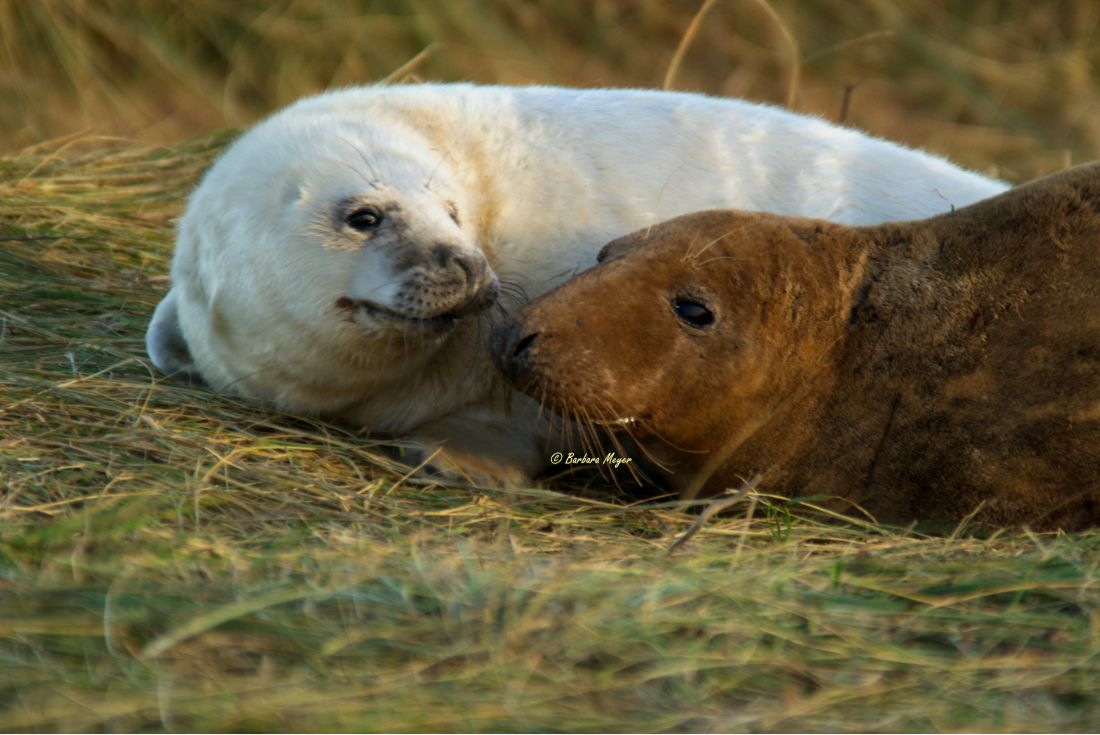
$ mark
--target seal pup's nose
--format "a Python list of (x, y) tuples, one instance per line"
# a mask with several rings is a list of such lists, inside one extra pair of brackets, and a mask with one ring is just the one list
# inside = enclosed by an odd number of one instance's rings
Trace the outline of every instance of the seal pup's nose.
[(490, 340), (494, 363), (507, 380), (518, 387), (529, 378), (533, 368), (532, 359), (533, 352), (531, 348), (539, 336), (539, 332), (528, 332), (519, 322), (514, 324), (497, 327), (491, 334)]
[(450, 245), (444, 244), (436, 244), (431, 251), (431, 257), (436, 267), (445, 272), (462, 277), (468, 290), (477, 291), (482, 287), (488, 272), (487, 264), (484, 258), (480, 254), (463, 252)]

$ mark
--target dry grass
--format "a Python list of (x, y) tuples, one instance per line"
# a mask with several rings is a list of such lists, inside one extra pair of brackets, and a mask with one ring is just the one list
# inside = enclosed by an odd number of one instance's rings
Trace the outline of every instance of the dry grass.
[[(676, 57), (674, 87), (780, 103), (837, 120), (848, 96), (846, 121), (877, 134), (951, 155), (962, 163), (1019, 181), (1094, 157), (1100, 143), (1096, 32), (1100, 9), (1092, 0), (1034, 3), (1029, 0), (980, 0), (962, 5), (941, 0), (711, 0), (693, 33), (685, 34), (700, 7), (699, 0), (520, 2), (513, 0), (305, 0), (164, 3), (158, 0), (0, 0), (0, 123), (6, 151), (70, 132), (112, 133), (154, 143), (172, 143), (215, 128), (242, 126), (308, 92), (401, 74), (431, 79), (617, 86), (660, 86)], [(676, 52), (687, 35), (692, 41), (680, 56)]]
[[(186, 192), (228, 138), (215, 134), (169, 148), (72, 137), (0, 158), (0, 728), (7, 730), (546, 730), (1090, 731), (1100, 727), (1095, 685), (1100, 675), (1100, 535), (956, 534), (936, 536), (825, 517), (808, 507), (758, 497), (754, 517), (715, 517), (671, 556), (667, 549), (693, 518), (666, 503), (627, 504), (584, 477), (512, 493), (412, 484), (390, 448), (332, 426), (269, 413), (156, 376), (142, 354), (144, 324), (164, 286), (174, 222)], [(652, 58), (670, 59), (698, 6), (657, 3), (400, 5), (304, 0), (238, 12), (218, 3), (21, 3), (0, 1), (7, 141), (61, 134), (73, 125), (156, 140), (248, 119), (312, 87), (392, 72), (434, 42), (414, 72), (429, 77), (658, 84), (666, 69)], [(837, 112), (845, 85), (866, 78), (851, 95), (851, 119), (880, 132), (952, 153), (972, 165), (1021, 177), (1056, 168), (1065, 154), (1086, 159), (1095, 143), (1094, 6), (1081, 1), (1058, 5), (976, 2), (965, 19), (928, 2), (776, 3), (772, 7), (800, 48), (799, 108)], [(792, 76), (782, 30), (753, 3), (714, 3), (682, 59), (677, 85), (782, 100)], [(25, 80), (33, 68), (50, 98)]]

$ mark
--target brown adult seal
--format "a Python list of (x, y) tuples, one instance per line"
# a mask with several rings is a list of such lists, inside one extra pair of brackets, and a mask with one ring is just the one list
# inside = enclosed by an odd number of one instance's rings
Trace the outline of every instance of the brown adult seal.
[(709, 211), (678, 218), (613, 241), (600, 252), (600, 264), (532, 303), (493, 338), (497, 364), (513, 384), (562, 414), (624, 431), (668, 468), (668, 484), (685, 496), (715, 494), (760, 471), (762, 489), (791, 496), (822, 495), (857, 503), (880, 520), (957, 522), (969, 516), (988, 524), (1075, 529), (1100, 523), (1100, 163), (1069, 169), (969, 207), (928, 220), (855, 228), (814, 220), (732, 211)]

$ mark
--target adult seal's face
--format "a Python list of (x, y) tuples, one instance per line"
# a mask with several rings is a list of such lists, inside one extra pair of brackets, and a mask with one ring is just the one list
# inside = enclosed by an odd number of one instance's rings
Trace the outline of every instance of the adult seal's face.
[[(748, 413), (767, 386), (771, 350), (760, 314), (751, 309), (752, 295), (768, 285), (754, 273), (707, 267), (713, 259), (726, 259), (726, 248), (708, 232), (676, 230), (675, 221), (611, 242), (599, 255), (600, 264), (527, 307), (509, 327), (495, 331), (493, 348), (498, 367), (512, 384), (573, 419), (620, 428), (643, 440), (669, 439), (689, 450), (705, 450), (716, 424), (726, 419), (714, 409), (713, 392), (736, 376), (736, 398), (727, 402)], [(731, 291), (742, 291), (746, 298), (730, 300), (724, 297)], [(648, 236), (652, 244), (635, 253)], [(771, 244), (760, 242), (762, 251)]]
[[(194, 194), (180, 224), (171, 291), (157, 309), (147, 337), (150, 355), (161, 370), (195, 374), (216, 388), (274, 403), (284, 410), (339, 414), (343, 404), (424, 364), (466, 323), (496, 301), (498, 281), (468, 226), (462, 189), (455, 184), (443, 155), (397, 136), (392, 128), (373, 131), (369, 126), (326, 121), (322, 131), (313, 120), (274, 118), (247, 133), (212, 168)], [(381, 428), (401, 429), (399, 420), (379, 417)]]
[(802, 260), (791, 254), (805, 249), (805, 242), (784, 223), (758, 215), (714, 212), (677, 219), (614, 241), (600, 253), (600, 264), (528, 306), (512, 323), (493, 332), (493, 354), (499, 369), (513, 385), (540, 400), (549, 408), (582, 424), (597, 424), (627, 433), (658, 461), (673, 461), (676, 474), (690, 476), (693, 469), (742, 433), (750, 432), (775, 411), (777, 402), (797, 391), (798, 382), (813, 371), (813, 354), (828, 345), (814, 345), (805, 324), (815, 296), (799, 285), (807, 281), (788, 272)]

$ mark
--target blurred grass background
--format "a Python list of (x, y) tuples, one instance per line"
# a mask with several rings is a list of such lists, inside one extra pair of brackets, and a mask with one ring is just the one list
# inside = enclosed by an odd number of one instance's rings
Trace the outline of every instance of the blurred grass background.
[(784, 104), (949, 156), (964, 164), (1017, 182), (1097, 155), (1096, 2), (755, 0), (696, 2), (460, 0), (455, 2), (0, 0), (0, 494), (0, 731), (1095, 731), (1100, 728), (1100, 534), (956, 533), (938, 536), (825, 516), (811, 508), (759, 496), (749, 510), (714, 519), (672, 556), (666, 550), (693, 518), (667, 501), (628, 505), (606, 482), (581, 476), (515, 492), (415, 484), (379, 443), (323, 423), (280, 416), (156, 376), (143, 354), (143, 328), (165, 286), (175, 220), (191, 187), (237, 129), (307, 92), (381, 78), (661, 86), (684, 39), (690, 40), (670, 86)]
[[(694, 0), (286, 0), (225, 3), (218, 0), (0, 0), (0, 129), (5, 150), (76, 132), (125, 136), (147, 143), (171, 143), (214, 128), (243, 126), (301, 96), (327, 88), (392, 77), (589, 86), (661, 86), (672, 58), (700, 4)], [(838, 120), (847, 88), (851, 94), (844, 121), (875, 134), (945, 153), (966, 165), (1019, 181), (1094, 157), (1100, 145), (1096, 35), (1100, 6), (1090, 0), (1037, 3), (1026, 0), (858, 0), (729, 0), (710, 3), (671, 87), (785, 104), (792, 74), (798, 74), (792, 108)]]

